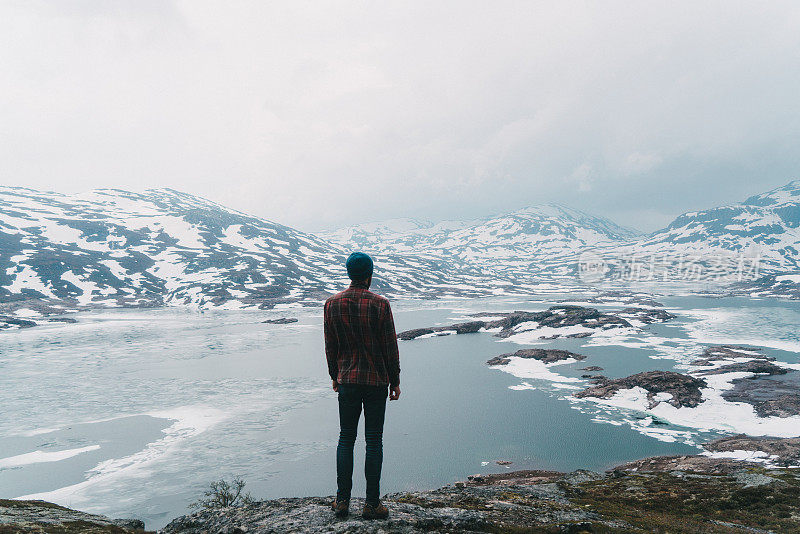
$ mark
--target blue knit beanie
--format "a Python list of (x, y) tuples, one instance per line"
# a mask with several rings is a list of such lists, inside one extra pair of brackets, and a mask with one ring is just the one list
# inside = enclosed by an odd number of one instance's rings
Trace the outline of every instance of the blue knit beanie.
[(346, 266), (349, 278), (352, 280), (364, 280), (371, 276), (373, 272), (373, 261), (368, 255), (361, 252), (353, 252), (348, 258), (346, 262)]

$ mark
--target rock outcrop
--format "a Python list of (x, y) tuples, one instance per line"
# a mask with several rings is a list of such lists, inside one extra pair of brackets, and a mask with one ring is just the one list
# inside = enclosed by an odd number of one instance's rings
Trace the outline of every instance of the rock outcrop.
[(54, 322), (61, 323), (74, 324), (78, 322), (76, 319), (68, 317), (51, 317), (46, 319), (49, 322)]
[(743, 358), (755, 359), (767, 361), (775, 361), (775, 358), (767, 356), (760, 352), (761, 349), (740, 346), (728, 345), (719, 345), (715, 346), (707, 347), (699, 358), (690, 363), (694, 366), (711, 366), (715, 362)]
[(702, 455), (664, 456), (641, 459), (615, 467), (611, 471), (666, 472), (674, 471), (699, 472), (710, 474), (728, 474), (738, 472), (745, 468), (763, 468), (766, 462), (770, 467), (793, 468), (800, 466), (800, 437), (790, 438), (758, 437), (741, 434), (720, 438), (702, 445), (710, 453), (761, 453), (760, 457), (765, 461), (742, 460), (731, 457)]
[(792, 380), (781, 380), (762, 377), (736, 379), (732, 381), (734, 388), (724, 391), (722, 395), (725, 400), (732, 402), (744, 402), (752, 405), (759, 416), (764, 417), (774, 416), (784, 418), (800, 414), (800, 381), (792, 375)]
[[(649, 371), (632, 375), (624, 378), (601, 380), (595, 385), (573, 395), (582, 398), (586, 397), (609, 398), (621, 390), (639, 387), (645, 389), (648, 393), (649, 409), (653, 408), (663, 400), (676, 407), (696, 407), (703, 401), (700, 389), (706, 386), (706, 380), (670, 371)], [(656, 396), (662, 392), (671, 395), (671, 399), (657, 399)]]
[(74, 510), (44, 501), (34, 500), (33, 501), (0, 499), (0, 533), (5, 534), (27, 533), (46, 534), (125, 534), (144, 531), (145, 525), (142, 521), (134, 519), (111, 519), (107, 517)]
[[(330, 506), (333, 497), (300, 497), (248, 502), (235, 506), (205, 509), (175, 519), (158, 532), (162, 534), (314, 534), (318, 533), (415, 534), (435, 532), (462, 533), (494, 532), (499, 533), (539, 532), (550, 533), (619, 532), (795, 532), (800, 530), (800, 476), (796, 470), (703, 455), (653, 457), (617, 466), (604, 473), (580, 470), (569, 473), (539, 470), (510, 471), (474, 475), (435, 490), (392, 493), (382, 498), (390, 512), (389, 520), (364, 520), (359, 516), (364, 499), (352, 498), (349, 518), (336, 519)], [(40, 501), (0, 501), (0, 533), (129, 534), (145, 527), (137, 520), (113, 520)], [(789, 468), (800, 460), (800, 439), (757, 438), (742, 435), (723, 438), (705, 445), (708, 452), (761, 451), (773, 455), (772, 462)]]
[(459, 323), (447, 326), (422, 328), (409, 330), (399, 333), (398, 338), (402, 340), (411, 340), (424, 335), (436, 333), (447, 334), (452, 332), (456, 334), (461, 334), (474, 333), (479, 331), (486, 326), (487, 323), (483, 321), (471, 321), (469, 322)]
[[(723, 461), (718, 469), (707, 458), (687, 456), (675, 461), (652, 459), (636, 468), (621, 466), (605, 474), (583, 471), (564, 473), (549, 471), (521, 471), (469, 476), (467, 480), (430, 491), (406, 492), (387, 495), (383, 500), (390, 512), (388, 520), (366, 521), (359, 516), (364, 501), (358, 497), (351, 501), (351, 516), (337, 520), (330, 508), (331, 497), (312, 497), (270, 500), (230, 508), (200, 511), (175, 519), (162, 530), (163, 534), (239, 533), (258, 534), (291, 532), (298, 533), (333, 533), (410, 534), (435, 532), (466, 533), (491, 532), (503, 533), (532, 532), (574, 533), (591, 532), (737, 532), (796, 531), (800, 526), (800, 479), (790, 470), (768, 470), (739, 462)], [(697, 472), (700, 466), (712, 468), (707, 472)]]
[(743, 362), (737, 362), (720, 366), (713, 369), (699, 371), (694, 374), (702, 376), (716, 375), (737, 372), (742, 372), (766, 375), (780, 375), (788, 373), (789, 369), (784, 368), (764, 359), (756, 359)]
[(730, 474), (748, 468), (758, 468), (763, 467), (760, 463), (743, 461), (727, 458), (718, 458), (696, 455), (682, 455), (680, 456), (663, 456), (641, 459), (614, 467), (611, 471), (618, 472), (635, 472), (644, 473), (661, 472), (661, 473), (678, 471), (682, 472), (703, 473), (714, 475)]
[(20, 328), (27, 328), (37, 326), (37, 323), (34, 321), (8, 316), (0, 316), (0, 329), (5, 328), (15, 327)]
[[(721, 397), (730, 402), (742, 402), (751, 404), (760, 417), (788, 417), (800, 414), (800, 377), (790, 368), (780, 366), (774, 358), (765, 355), (755, 348), (727, 345), (707, 347), (701, 356), (689, 364), (700, 368), (687, 375), (669, 371), (649, 371), (624, 378), (612, 379), (584, 376), (595, 380), (595, 385), (574, 395), (578, 397), (609, 398), (621, 390), (639, 386), (648, 391), (649, 410), (664, 400), (677, 407), (696, 407), (702, 400), (701, 389), (708, 384), (703, 377), (720, 376), (731, 374), (730, 387), (725, 387)], [(659, 393), (669, 393), (670, 399), (660, 398)]]
[(284, 317), (280, 318), (274, 319), (269, 319), (262, 321), (262, 323), (271, 324), (288, 324), (298, 322), (298, 318), (291, 318)]
[(664, 322), (675, 318), (676, 316), (662, 309), (654, 308), (649, 308), (629, 307), (621, 310), (618, 314), (621, 317), (629, 319), (633, 319), (646, 324), (650, 324), (656, 322)]
[(754, 437), (742, 434), (722, 438), (703, 445), (710, 452), (757, 451), (765, 453), (772, 456), (770, 463), (777, 466), (786, 467), (800, 466), (800, 437), (788, 438)]

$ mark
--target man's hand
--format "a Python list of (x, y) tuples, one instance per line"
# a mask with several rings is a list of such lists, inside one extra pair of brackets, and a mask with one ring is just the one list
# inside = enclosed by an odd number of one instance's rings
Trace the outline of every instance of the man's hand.
[(396, 400), (400, 397), (401, 393), (401, 391), (399, 385), (390, 388), (389, 400), (392, 401), (392, 400)]
[(336, 380), (332, 380), (332, 388), (334, 392), (338, 392), (339, 385), (337, 381)]

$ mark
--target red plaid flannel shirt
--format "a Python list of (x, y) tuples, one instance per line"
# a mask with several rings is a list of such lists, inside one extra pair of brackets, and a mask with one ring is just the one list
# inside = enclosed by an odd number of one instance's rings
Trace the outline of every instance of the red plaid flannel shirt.
[(324, 331), (326, 355), (330, 377), (339, 383), (381, 386), (399, 386), (399, 354), (393, 319), (389, 301), (385, 298), (369, 291), (366, 286), (353, 282), (349, 288), (331, 297), (324, 304)]

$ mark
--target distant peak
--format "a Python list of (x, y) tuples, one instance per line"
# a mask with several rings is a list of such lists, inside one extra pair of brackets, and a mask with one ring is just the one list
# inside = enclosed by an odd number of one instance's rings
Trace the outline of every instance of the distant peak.
[(546, 203), (528, 206), (519, 209), (511, 212), (508, 214), (516, 214), (520, 215), (527, 214), (534, 214), (551, 215), (561, 213), (568, 213), (578, 211), (571, 208), (566, 207), (560, 204), (549, 202), (551, 203)]
[(163, 194), (165, 193), (174, 195), (179, 196), (183, 196), (197, 198), (201, 198), (194, 195), (168, 187), (163, 187), (161, 188), (150, 188), (145, 190), (146, 193), (159, 193)]
[(800, 179), (795, 179), (784, 185), (760, 194), (753, 195), (742, 202), (743, 205), (756, 206), (770, 206), (775, 207), (788, 204), (796, 204), (800, 203)]

